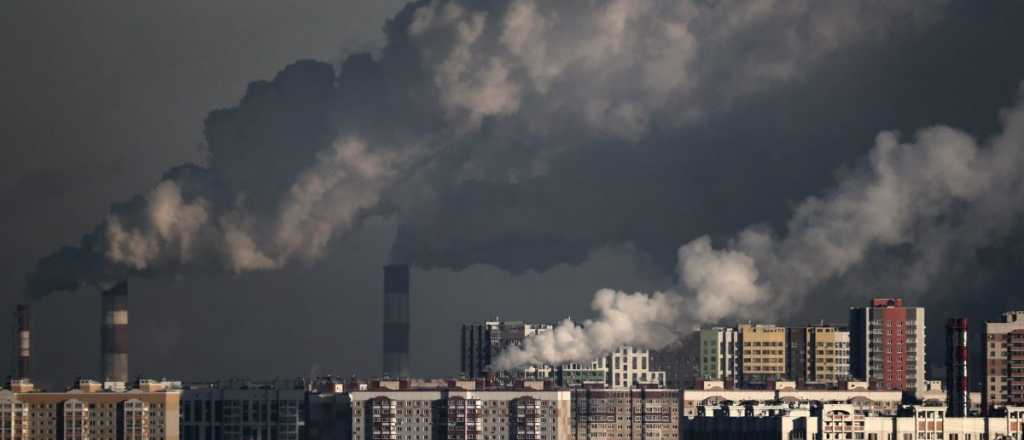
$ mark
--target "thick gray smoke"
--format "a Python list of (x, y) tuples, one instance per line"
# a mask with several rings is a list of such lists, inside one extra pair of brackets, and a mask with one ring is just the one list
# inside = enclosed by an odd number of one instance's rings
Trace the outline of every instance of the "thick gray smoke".
[(919, 130), (912, 139), (902, 139), (898, 132), (880, 132), (864, 167), (839, 180), (835, 188), (821, 197), (809, 198), (797, 206), (781, 236), (764, 227), (748, 227), (717, 249), (705, 235), (678, 248), (678, 293), (632, 294), (602, 290), (596, 294), (593, 307), (600, 317), (579, 327), (565, 322), (551, 333), (528, 339), (521, 348), (510, 350), (494, 364), (498, 368), (592, 360), (625, 343), (655, 349), (673, 342), (677, 331), (727, 318), (775, 319), (798, 310), (809, 294), (828, 280), (840, 278), (855, 266), (863, 263), (872, 250), (902, 247), (906, 256), (905, 289), (925, 292), (934, 278), (956, 258), (971, 258), (978, 250), (1004, 239), (1024, 214), (1024, 83), (1016, 106), (1000, 113), (1002, 132), (981, 144), (963, 131), (941, 125)]
[[(769, 2), (683, 2), (660, 0), (559, 1), (514, 0), (510, 1), (421, 1), (407, 6), (386, 25), (387, 43), (378, 56), (354, 55), (342, 62), (338, 75), (330, 65), (305, 60), (288, 67), (272, 80), (252, 83), (238, 107), (212, 112), (206, 122), (207, 164), (182, 166), (169, 171), (150, 191), (112, 209), (106, 219), (76, 247), (67, 247), (41, 260), (28, 281), (28, 290), (36, 296), (127, 276), (164, 276), (193, 270), (235, 272), (275, 269), (295, 261), (313, 261), (327, 252), (327, 247), (373, 215), (394, 216), (403, 227), (393, 258), (433, 266), (432, 255), (452, 254), (445, 230), (453, 225), (428, 222), (451, 211), (448, 189), (465, 182), (523, 182), (545, 175), (553, 158), (595, 144), (636, 144), (655, 131), (673, 130), (730, 107), (737, 99), (795, 79), (838, 50), (881, 40), (890, 32), (930, 25), (942, 13), (940, 5), (903, 1), (861, 3), (784, 0)], [(509, 238), (500, 232), (483, 228), (466, 247), (489, 247)], [(543, 243), (546, 236), (517, 235), (517, 242)], [(755, 252), (745, 240), (739, 252)]]

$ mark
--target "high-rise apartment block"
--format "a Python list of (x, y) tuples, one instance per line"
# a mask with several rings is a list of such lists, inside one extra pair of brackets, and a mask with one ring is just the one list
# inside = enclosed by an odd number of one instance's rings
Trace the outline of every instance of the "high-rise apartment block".
[(398, 264), (393, 264), (384, 267), (384, 289), (382, 327), (382, 367), (384, 376), (393, 378), (406, 377), (410, 376), (410, 313), (409, 306), (410, 284), (410, 273), (408, 265)]
[[(608, 386), (621, 388), (636, 385), (665, 386), (666, 376), (664, 371), (651, 370), (649, 350), (623, 346), (604, 357), (587, 362), (577, 362), (554, 366), (546, 365), (528, 366), (514, 375), (520, 378), (537, 379), (551, 379), (564, 386), (603, 384)], [(461, 358), (462, 373), (469, 378), (485, 378), (488, 373), (488, 367), (504, 349), (522, 345), (526, 337), (551, 331), (554, 326), (547, 324), (536, 324), (517, 321), (503, 321), (497, 319), (489, 322), (465, 324), (462, 329), (461, 345), (462, 349)]]
[(738, 372), (736, 368), (739, 349), (739, 333), (735, 328), (723, 327), (715, 327), (700, 330), (700, 358), (699, 365), (701, 378), (705, 380), (719, 380), (734, 386)]
[(1024, 405), (1024, 311), (1013, 311), (1002, 314), (1000, 322), (986, 322), (984, 339), (985, 351), (985, 385), (983, 391), (983, 407), (989, 408), (1007, 405)]
[(804, 327), (787, 327), (786, 366), (788, 378), (800, 386), (809, 385), (832, 385), (849, 379), (849, 355), (850, 335), (846, 329), (834, 326), (821, 324)]
[(969, 354), (967, 342), (968, 338), (968, 321), (964, 317), (947, 320), (946, 331), (946, 381), (948, 416), (963, 417), (968, 415), (970, 393), (969, 388), (968, 366)]
[(786, 375), (786, 329), (775, 325), (753, 324), (741, 324), (738, 329), (741, 351), (738, 357), (739, 361), (737, 369), (740, 373), (740, 382), (745, 386), (757, 386), (773, 381), (785, 379)]
[(900, 298), (874, 298), (867, 307), (851, 308), (849, 325), (850, 337), (850, 373), (853, 377), (869, 381), (872, 386), (882, 389), (903, 390), (911, 391), (923, 388), (925, 377), (925, 318), (924, 307), (905, 307)]
[(89, 380), (80, 380), (75, 389), (62, 392), (37, 392), (28, 380), (18, 380), (11, 383), (10, 389), (0, 390), (0, 438), (29, 440), (34, 439), (115, 440), (179, 440), (179, 419), (180, 391), (176, 383), (141, 380), (130, 390), (105, 388), (103, 384)]

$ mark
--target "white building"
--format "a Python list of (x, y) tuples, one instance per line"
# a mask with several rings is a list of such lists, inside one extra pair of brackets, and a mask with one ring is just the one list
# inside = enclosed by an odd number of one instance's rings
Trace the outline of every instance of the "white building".
[(737, 356), (739, 345), (739, 334), (735, 328), (721, 327), (714, 327), (700, 330), (700, 369), (701, 377), (706, 380), (720, 380), (733, 383), (737, 374)]

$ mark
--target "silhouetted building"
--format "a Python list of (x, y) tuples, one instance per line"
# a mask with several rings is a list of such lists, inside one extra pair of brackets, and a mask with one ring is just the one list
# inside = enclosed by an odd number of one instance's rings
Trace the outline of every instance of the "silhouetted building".
[(949, 319), (946, 326), (947, 354), (946, 364), (947, 376), (946, 380), (948, 415), (955, 417), (963, 417), (968, 415), (969, 399), (968, 354), (967, 340), (968, 336), (968, 321), (964, 318)]

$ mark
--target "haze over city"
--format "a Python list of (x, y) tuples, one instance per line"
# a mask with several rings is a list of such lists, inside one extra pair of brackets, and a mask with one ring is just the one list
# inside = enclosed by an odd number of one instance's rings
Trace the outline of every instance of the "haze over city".
[[(187, 380), (381, 374), (384, 265), (409, 265), (410, 373), (420, 377), (458, 376), (462, 324), (495, 318), (556, 324), (571, 316), (572, 322), (496, 361), (502, 367), (590, 360), (626, 345), (659, 349), (701, 325), (847, 323), (851, 308), (891, 296), (928, 310), (928, 371), (943, 372), (945, 319), (959, 316), (980, 324), (1022, 307), (1024, 147), (1024, 5), (1008, 2), (665, 2), (659, 1), (313, 2), (300, 5), (227, 1), (149, 5), (120, 1), (97, 4), (15, 1), (0, 19), (0, 44), (9, 60), (0, 72), (3, 107), (0, 172), (2, 311), (31, 303), (33, 380), (54, 389), (95, 373), (101, 362), (100, 293), (127, 279), (131, 334), (126, 341), (131, 375)], [(13, 314), (3, 312), (0, 322), (14, 328)]]

